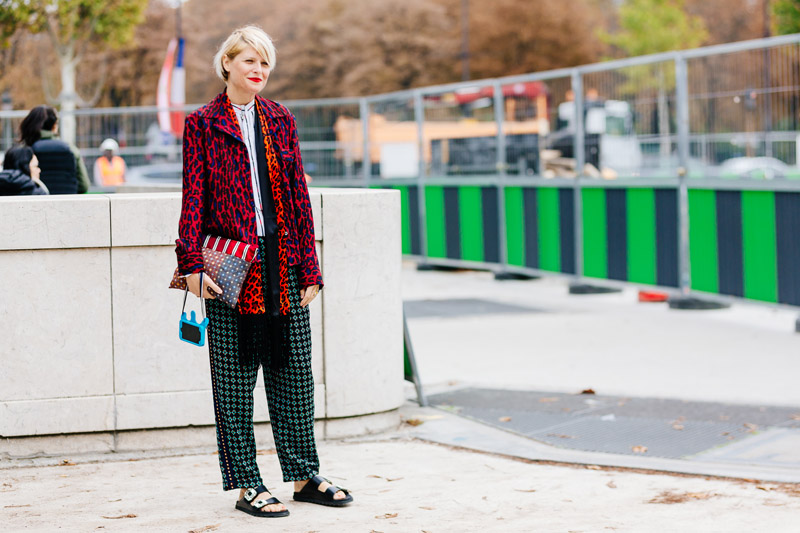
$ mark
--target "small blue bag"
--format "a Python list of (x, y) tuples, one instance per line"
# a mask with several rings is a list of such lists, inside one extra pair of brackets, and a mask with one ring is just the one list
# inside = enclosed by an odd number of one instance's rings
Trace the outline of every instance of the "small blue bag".
[[(183, 341), (200, 347), (204, 346), (206, 338), (206, 331), (209, 321), (205, 314), (203, 298), (200, 298), (201, 313), (204, 319), (200, 322), (197, 321), (195, 311), (191, 311), (191, 318), (187, 318), (187, 314), (185, 311), (185, 307), (188, 294), (188, 284), (185, 291), (181, 318), (179, 328), (179, 338)], [(200, 287), (203, 288), (203, 273), (200, 273)]]

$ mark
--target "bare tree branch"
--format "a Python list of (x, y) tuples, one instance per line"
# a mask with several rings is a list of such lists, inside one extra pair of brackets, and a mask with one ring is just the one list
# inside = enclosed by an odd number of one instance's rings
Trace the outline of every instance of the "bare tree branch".
[(102, 95), (102, 91), (104, 87), (108, 70), (108, 60), (107, 56), (104, 56), (100, 62), (98, 73), (98, 78), (95, 84), (92, 96), (87, 100), (84, 99), (77, 93), (78, 107), (94, 107), (97, 103)]

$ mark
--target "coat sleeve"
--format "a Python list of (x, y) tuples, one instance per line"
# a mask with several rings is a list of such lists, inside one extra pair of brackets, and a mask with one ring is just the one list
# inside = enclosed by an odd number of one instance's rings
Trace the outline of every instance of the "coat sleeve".
[(290, 114), (291, 146), (295, 163), (295, 167), (291, 173), (292, 201), (293, 199), (296, 214), (300, 257), (299, 281), (301, 288), (318, 285), (322, 288), (323, 282), (315, 246), (315, 239), (312, 209), (301, 157), (296, 121)]
[(205, 168), (203, 134), (199, 116), (193, 114), (188, 116), (185, 122), (183, 142), (183, 173), (182, 204), (179, 222), (179, 238), (176, 242), (176, 251), (179, 273), (183, 275), (203, 271), (202, 244), (203, 240), (202, 227), (205, 199)]

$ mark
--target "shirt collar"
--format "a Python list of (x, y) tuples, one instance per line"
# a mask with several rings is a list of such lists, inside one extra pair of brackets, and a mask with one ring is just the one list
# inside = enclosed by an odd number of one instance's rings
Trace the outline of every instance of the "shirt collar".
[(249, 114), (253, 112), (255, 104), (255, 99), (248, 103), (249, 104), (241, 105), (231, 104), (235, 110)]

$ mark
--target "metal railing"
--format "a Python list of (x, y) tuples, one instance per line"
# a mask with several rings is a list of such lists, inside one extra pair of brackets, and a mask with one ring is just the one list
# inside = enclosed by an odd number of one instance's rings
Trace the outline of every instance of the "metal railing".
[[(431, 187), (493, 187), (497, 193), (482, 200), (496, 202), (499, 260), (484, 262), (489, 268), (508, 268), (507, 215), (506, 197), (508, 188), (541, 187), (568, 190), (574, 217), (570, 235), (574, 242), (574, 272), (562, 272), (581, 278), (584, 274), (584, 189), (671, 188), (677, 192), (679, 276), (678, 289), (690, 292), (689, 189), (703, 187), (714, 189), (800, 191), (800, 34), (625, 59), (545, 72), (441, 85), (358, 98), (285, 101), (297, 118), (304, 165), (314, 184), (330, 186), (405, 186), (414, 197), (415, 253), (429, 261), (426, 209), (432, 205), (426, 191)], [(76, 110), (77, 142), (89, 164), (100, 155), (98, 146), (105, 137), (117, 138), (129, 167), (154, 181), (180, 179), (180, 146), (178, 140), (158, 132), (155, 106), (118, 109)], [(7, 149), (25, 112), (0, 112), (0, 148)], [(179, 111), (190, 112), (198, 106), (187, 106)]]

